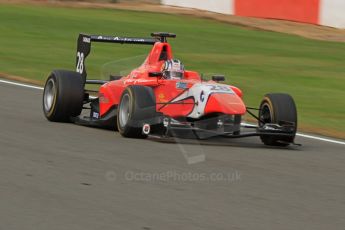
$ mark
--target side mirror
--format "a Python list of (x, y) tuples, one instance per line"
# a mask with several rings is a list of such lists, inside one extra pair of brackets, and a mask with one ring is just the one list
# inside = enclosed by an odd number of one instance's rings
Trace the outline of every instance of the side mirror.
[(161, 72), (149, 72), (148, 76), (149, 74), (149, 77), (162, 77), (163, 75), (163, 73)]
[(218, 82), (225, 81), (225, 76), (223, 75), (213, 75), (212, 78), (212, 80)]
[(124, 76), (114, 75), (110, 75), (109, 78), (110, 81), (118, 80), (122, 78)]

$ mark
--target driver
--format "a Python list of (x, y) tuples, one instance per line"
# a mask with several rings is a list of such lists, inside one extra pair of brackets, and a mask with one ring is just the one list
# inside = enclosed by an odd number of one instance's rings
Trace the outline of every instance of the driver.
[(168, 79), (182, 79), (184, 74), (184, 66), (180, 60), (176, 59), (172, 59), (165, 61), (162, 68), (163, 78)]

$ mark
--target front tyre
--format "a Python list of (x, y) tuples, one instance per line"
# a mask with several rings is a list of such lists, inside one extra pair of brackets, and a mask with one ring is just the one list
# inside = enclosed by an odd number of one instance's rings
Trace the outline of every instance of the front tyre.
[(260, 120), (259, 121), (259, 127), (262, 127), (264, 124), (269, 123), (279, 124), (279, 125), (288, 123), (294, 125), (293, 130), (295, 131), (291, 135), (287, 136), (269, 135), (270, 136), (264, 135), (260, 136), (261, 140), (265, 145), (276, 146), (286, 146), (293, 143), (297, 129), (297, 111), (295, 103), (293, 99), (290, 95), (286, 94), (278, 93), (274, 93), (270, 94), (266, 94), (260, 105), (259, 116)]
[(43, 95), (43, 111), (46, 118), (51, 121), (60, 122), (66, 122), (70, 121), (70, 118), (80, 115), (82, 109), (84, 96), (84, 86), (82, 78), (80, 74), (72, 71), (60, 70), (54, 70), (49, 76), (45, 84)]

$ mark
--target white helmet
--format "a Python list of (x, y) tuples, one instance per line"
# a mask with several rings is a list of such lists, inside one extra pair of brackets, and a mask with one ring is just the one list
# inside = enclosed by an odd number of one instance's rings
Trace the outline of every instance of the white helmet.
[(176, 59), (172, 59), (165, 61), (165, 62), (162, 68), (163, 76), (166, 79), (181, 79), (183, 78), (184, 70), (184, 66), (180, 60)]

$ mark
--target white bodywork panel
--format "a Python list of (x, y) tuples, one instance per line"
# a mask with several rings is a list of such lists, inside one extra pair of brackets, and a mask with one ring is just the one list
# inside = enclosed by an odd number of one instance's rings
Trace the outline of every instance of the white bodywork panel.
[(196, 104), (194, 107), (193, 111), (188, 115), (188, 117), (193, 118), (199, 118), (204, 115), (204, 111), (208, 100), (211, 94), (217, 93), (226, 94), (235, 94), (233, 90), (232, 90), (230, 86), (223, 84), (216, 84), (208, 83), (202, 82), (204, 83), (197, 83), (195, 84), (185, 92), (179, 96), (175, 98), (172, 102), (176, 102), (184, 100), (188, 98), (194, 98), (194, 100)]

